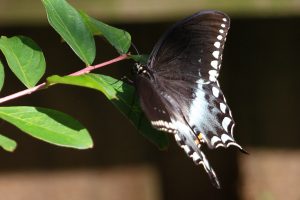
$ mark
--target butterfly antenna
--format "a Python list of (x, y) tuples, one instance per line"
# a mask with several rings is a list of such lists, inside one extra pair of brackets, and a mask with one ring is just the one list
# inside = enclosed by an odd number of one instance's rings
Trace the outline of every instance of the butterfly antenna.
[(132, 47), (133, 47), (137, 54), (137, 55), (141, 55), (140, 54), (133, 42), (131, 42)]

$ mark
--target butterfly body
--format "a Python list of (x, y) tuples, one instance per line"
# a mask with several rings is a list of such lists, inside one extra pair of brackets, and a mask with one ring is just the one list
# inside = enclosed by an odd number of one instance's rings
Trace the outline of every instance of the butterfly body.
[(201, 149), (201, 144), (206, 144), (209, 148), (213, 149), (221, 146), (226, 147), (233, 145), (238, 147), (242, 150), (241, 146), (236, 143), (233, 137), (233, 132), (234, 122), (231, 113), (224, 96), (221, 90), (217, 79), (220, 69), (223, 49), (230, 23), (229, 17), (224, 13), (217, 11), (202, 11), (178, 22), (164, 34), (155, 46), (150, 56), (146, 66), (137, 65), (137, 73), (135, 82), (140, 100), (142, 109), (154, 128), (173, 134), (178, 144), (195, 163), (203, 165), (214, 185), (219, 188), (220, 185), (216, 175)]

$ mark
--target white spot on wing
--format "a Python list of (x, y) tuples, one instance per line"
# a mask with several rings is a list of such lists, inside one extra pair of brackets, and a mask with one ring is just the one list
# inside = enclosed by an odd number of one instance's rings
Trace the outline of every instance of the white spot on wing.
[(225, 18), (221, 19), (225, 22), (227, 22), (227, 19)]
[(208, 161), (203, 153), (204, 152), (200, 152), (203, 160), (203, 165), (206, 171), (207, 172), (212, 171), (214, 174), (214, 171), (212, 170)]
[(230, 132), (232, 136), (233, 132), (233, 129), (235, 125), (234, 123), (231, 128), (231, 132)]
[[(205, 81), (204, 79), (201, 79), (197, 80), (197, 82), (198, 86), (199, 84), (203, 85), (208, 84), (211, 82), (209, 81)], [(199, 75), (201, 78), (202, 75), (199, 71)]]
[(217, 136), (213, 136), (211, 139), (211, 143), (214, 147), (215, 143), (216, 143), (222, 140), (218, 137)]
[(187, 145), (183, 145), (181, 146), (187, 154), (190, 154), (191, 152), (190, 146), (189, 148)]
[[(220, 51), (216, 50), (218, 51), (214, 51), (212, 54), (217, 60), (219, 57), (219, 55)], [(215, 68), (217, 68), (218, 63), (216, 60), (215, 65), (214, 69)], [(211, 64), (212, 66), (212, 63)]]
[(217, 41), (217, 42), (214, 43), (214, 45), (216, 48), (220, 48), (221, 44), (221, 43)]
[(176, 141), (179, 142), (181, 141), (181, 138), (177, 135), (179, 134), (175, 134), (175, 136), (174, 136)]
[(156, 120), (158, 121), (151, 121), (151, 124), (157, 128), (163, 131), (169, 132), (171, 133), (175, 133), (176, 131), (176, 126), (175, 128), (174, 124), (170, 123), (171, 122), (160, 120)]
[(231, 120), (229, 117), (225, 117), (222, 122), (222, 126), (227, 133), (228, 131), (228, 125), (230, 124)]
[(218, 40), (222, 40), (224, 38), (220, 35), (218, 35), (217, 38)]
[(210, 81), (215, 82), (217, 80), (215, 76), (210, 76), (209, 79)]
[(215, 82), (218, 75), (218, 72), (215, 70), (211, 70), (208, 72), (210, 76), (209, 75), (209, 80)]
[(223, 113), (227, 112), (226, 111), (226, 105), (224, 103), (220, 103), (220, 108)]
[(220, 147), (224, 147), (226, 146), (222, 143), (219, 143), (216, 147), (216, 148)]
[(221, 24), (221, 27), (225, 28), (225, 24)]
[(215, 87), (212, 87), (212, 91), (213, 95), (217, 98), (219, 97), (219, 89)]
[(238, 144), (235, 142), (229, 142), (227, 145), (227, 147), (231, 146), (235, 146), (241, 149), (243, 148)]
[(191, 156), (191, 158), (192, 158), (194, 162), (201, 160), (201, 157), (197, 154), (199, 153), (194, 152)]
[[(218, 61), (217, 60), (213, 60), (212, 62), (211, 60), (211, 66), (216, 69), (217, 69), (218, 65)], [(217, 52), (219, 51), (214, 51)], [(215, 56), (214, 53), (213, 55)]]
[(220, 28), (219, 33), (223, 34), (225, 32), (223, 31), (225, 30), (221, 29)]
[(232, 143), (233, 140), (230, 136), (226, 134), (222, 134), (221, 137), (221, 139), (223, 143), (227, 143), (227, 141), (231, 141)]
[(212, 76), (217, 76), (218, 74), (216, 70), (209, 70), (209, 74)]

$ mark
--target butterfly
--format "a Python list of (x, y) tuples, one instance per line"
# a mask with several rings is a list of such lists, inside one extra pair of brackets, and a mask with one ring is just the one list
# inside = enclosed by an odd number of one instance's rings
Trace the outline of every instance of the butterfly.
[(209, 10), (199, 12), (178, 22), (165, 32), (154, 47), (150, 55), (146, 65), (137, 64), (135, 82), (142, 109), (154, 128), (173, 134), (178, 144), (193, 161), (197, 165), (203, 164), (205, 170), (208, 174), (214, 186), (220, 189), (220, 183), (214, 171), (200, 147), (205, 144), (212, 149), (223, 147), (235, 146), (244, 151), (241, 146), (237, 143), (233, 137), (233, 129), (235, 125), (231, 111), (221, 90), (217, 79), (220, 71), (223, 51), (226, 38), (230, 25), (230, 19), (224, 12)]

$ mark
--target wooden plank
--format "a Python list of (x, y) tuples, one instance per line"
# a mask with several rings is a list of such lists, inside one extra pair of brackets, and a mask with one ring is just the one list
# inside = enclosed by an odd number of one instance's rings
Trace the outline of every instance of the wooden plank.
[[(199, 10), (208, 9), (215, 9), (222, 10), (228, 13), (232, 16), (286, 16), (295, 15), (299, 16), (300, 12), (300, 1), (292, 0), (257, 0), (249, 1), (229, 0), (221, 2), (216, 0), (184, 0), (184, 4), (182, 0), (153, 0), (149, 1), (133, 0), (108, 0), (104, 1), (88, 0), (85, 1), (75, 0), (68, 1), (77, 8), (85, 11), (91, 15), (106, 21), (113, 22), (138, 22), (167, 20), (189, 15)], [(42, 24), (46, 23), (46, 16), (41, 1), (32, 0), (20, 1), (16, 1), (0, 0), (0, 24)]]
[(242, 195), (241, 199), (247, 200), (272, 199), (279, 199), (300, 200), (300, 192), (299, 188), (300, 184), (300, 150), (275, 149), (261, 149), (251, 148), (249, 149), (245, 148), (250, 152), (250, 156), (240, 156), (241, 176), (241, 183), (239, 184), (242, 190)]
[(21, 200), (25, 199), (36, 200), (64, 200), (68, 199), (75, 200), (92, 200), (99, 199), (122, 200), (161, 200), (160, 185), (157, 172), (152, 167), (146, 166), (140, 166), (130, 167), (126, 167), (119, 167), (93, 170), (89, 169), (79, 170), (36, 171), (12, 172), (0, 173), (0, 189), (1, 199), (12, 200)]

